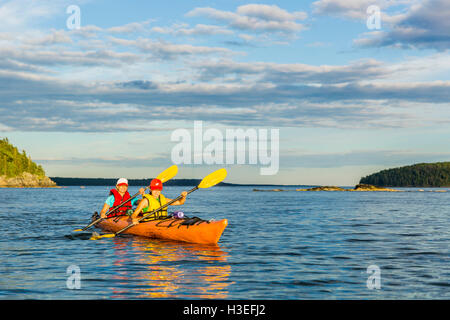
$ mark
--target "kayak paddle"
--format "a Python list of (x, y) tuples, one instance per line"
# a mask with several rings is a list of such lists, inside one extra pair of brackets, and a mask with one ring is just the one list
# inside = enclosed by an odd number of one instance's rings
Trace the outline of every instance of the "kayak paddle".
[[(227, 175), (227, 171), (224, 169), (220, 169), (205, 177), (200, 183), (199, 185), (191, 189), (187, 194), (191, 193), (198, 189), (209, 188), (219, 183), (224, 180)], [(114, 237), (130, 228), (136, 224), (132, 224), (132, 223), (120, 230), (115, 233), (113, 233), (96, 236), (91, 237), (90, 240), (97, 240), (103, 238), (110, 238)], [(143, 215), (138, 221), (139, 222), (151, 215), (167, 207), (173, 203), (181, 199), (182, 197), (181, 195), (176, 198), (170, 201), (164, 205), (154, 210)]]
[[(157, 178), (158, 179), (162, 181), (163, 183), (171, 179), (176, 175), (178, 171), (178, 167), (175, 165), (173, 165), (159, 174)], [(76, 229), (72, 231), (76, 232), (79, 232), (84, 231), (88, 229), (92, 226), (105, 219), (100, 217), (85, 227), (81, 229)], [(107, 214), (111, 214), (118, 210), (121, 207), (139, 195), (139, 192), (135, 194), (130, 198), (119, 205), (109, 212)], [(144, 191), (150, 187), (147, 186), (144, 190)]]

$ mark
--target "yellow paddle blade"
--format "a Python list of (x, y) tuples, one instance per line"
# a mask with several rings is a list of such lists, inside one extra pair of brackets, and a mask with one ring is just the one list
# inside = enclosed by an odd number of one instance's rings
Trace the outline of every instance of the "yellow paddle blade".
[(91, 236), (90, 240), (98, 240), (104, 238), (110, 238), (115, 237), (115, 234), (111, 233), (113, 234), (105, 234), (101, 235), (95, 234)]
[(80, 232), (84, 230), (81, 229), (77, 229), (73, 230), (73, 232)]
[(198, 188), (208, 188), (213, 186), (221, 182), (226, 178), (227, 174), (227, 173), (226, 169), (222, 168), (210, 174), (203, 179), (198, 186)]
[(157, 179), (161, 180), (162, 184), (163, 183), (173, 178), (177, 174), (178, 170), (178, 169), (177, 165), (173, 165), (159, 174), (157, 177)]

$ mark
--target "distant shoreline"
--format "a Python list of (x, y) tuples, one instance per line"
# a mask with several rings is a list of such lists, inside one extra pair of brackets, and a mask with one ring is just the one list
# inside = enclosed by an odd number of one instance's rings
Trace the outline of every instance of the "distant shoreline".
[[(312, 185), (303, 185), (297, 184), (293, 185), (271, 184), (250, 184), (228, 183), (222, 182), (217, 185), (219, 186), (230, 187), (254, 187), (253, 191), (262, 192), (304, 191), (380, 191), (401, 192), (405, 192), (405, 190), (398, 190), (372, 186), (365, 188), (361, 185), (353, 186), (334, 186)], [(61, 188), (73, 186), (81, 187), (94, 186), (114, 186), (118, 178), (89, 178), (45, 177), (57, 185), (39, 185), (35, 184), (11, 185), (0, 185), (0, 189), (7, 188)], [(201, 181), (201, 179), (173, 179), (165, 183), (166, 186), (197, 186)], [(148, 186), (153, 178), (148, 178), (146, 179), (128, 179), (130, 186)], [(433, 189), (441, 187), (408, 187), (407, 188), (420, 189), (417, 191), (430, 191), (428, 190), (419, 190), (422, 189)], [(445, 190), (435, 190), (435, 192), (445, 192)], [(284, 188), (296, 188), (294, 189), (282, 189)], [(406, 187), (395, 187), (398, 188), (406, 188)]]
[[(307, 188), (314, 189), (318, 191), (328, 191), (326, 190), (333, 191), (329, 188), (334, 188), (337, 192), (336, 188), (350, 188), (352, 189), (356, 186), (342, 186), (338, 187), (334, 186), (330, 187), (321, 185), (308, 185), (294, 184), (290, 185), (274, 184), (260, 184), (250, 183), (246, 184), (221, 182), (218, 186), (235, 187), (250, 187), (261, 188), (265, 187), (274, 189), (259, 189), (256, 191), (293, 191), (291, 190), (284, 190), (279, 188), (294, 188), (303, 189)], [(114, 186), (118, 178), (83, 178), (49, 177), (52, 181), (56, 182), (58, 186), (62, 187), (67, 186)], [(201, 179), (173, 179), (163, 184), (169, 186), (195, 186), (200, 183)], [(153, 178), (148, 178), (146, 179), (128, 179), (130, 186), (147, 186)], [(428, 188), (433, 188), (431, 187), (410, 187), (419, 189)], [(275, 187), (278, 187), (276, 190)]]
[[(287, 191), (308, 192), (315, 192), (319, 191), (332, 192), (425, 192), (424, 188), (419, 188), (413, 187), (419, 190), (404, 190), (388, 188), (380, 187), (375, 186), (366, 184), (359, 184), (352, 188), (344, 188), (336, 186), (322, 186), (309, 188), (295, 189), (289, 189), (291, 190), (283, 189), (253, 189), (253, 191), (258, 192), (283, 192)], [(428, 192), (447, 192), (447, 190), (425, 190)]]
[[(50, 177), (51, 180), (55, 182), (59, 186), (114, 186), (118, 178), (77, 178), (55, 177)], [(317, 185), (291, 185), (269, 184), (244, 184), (230, 183), (220, 182), (219, 186), (247, 186), (270, 187), (282, 186), (287, 187), (313, 187)], [(201, 179), (173, 179), (164, 183), (169, 186), (194, 186), (200, 183)], [(132, 186), (145, 186), (150, 184), (150, 181), (154, 178), (149, 178), (145, 179), (128, 179), (129, 185)]]

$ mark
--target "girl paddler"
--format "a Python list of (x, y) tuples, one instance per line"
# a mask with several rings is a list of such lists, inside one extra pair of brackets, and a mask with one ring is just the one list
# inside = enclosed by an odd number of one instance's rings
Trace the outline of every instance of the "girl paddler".
[[(138, 224), (138, 215), (142, 212), (144, 215), (146, 212), (150, 212), (164, 205), (173, 200), (166, 197), (161, 193), (163, 186), (161, 180), (157, 179), (152, 179), (150, 186), (150, 194), (143, 194), (143, 198), (135, 210), (131, 217), (133, 224)], [(146, 218), (150, 219), (163, 217), (167, 217), (167, 207), (153, 214)], [(187, 192), (183, 191), (181, 194), (182, 198), (179, 200), (170, 205), (181, 205), (185, 203)]]
[[(128, 190), (128, 180), (124, 178), (121, 178), (117, 181), (115, 189), (111, 189), (109, 196), (106, 200), (102, 209), (100, 213), (100, 217), (104, 218), (108, 218), (121, 215), (126, 215), (127, 211), (132, 209), (132, 206), (136, 204), (139, 200), (137, 197), (129, 201), (114, 212), (110, 214), (107, 213), (110, 212), (118, 206), (129, 199), (130, 199), (130, 195), (127, 190)], [(142, 196), (144, 193), (144, 189), (142, 187), (139, 191)]]

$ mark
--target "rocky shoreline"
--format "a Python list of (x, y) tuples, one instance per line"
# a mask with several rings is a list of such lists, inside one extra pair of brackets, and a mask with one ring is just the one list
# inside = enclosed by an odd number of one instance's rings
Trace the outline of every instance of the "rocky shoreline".
[[(332, 191), (330, 192), (336, 191), (359, 192), (368, 192), (372, 191), (385, 192), (408, 192), (404, 190), (399, 190), (390, 188), (386, 188), (365, 184), (357, 184), (353, 189), (343, 188), (335, 186), (323, 186), (308, 188), (291, 190), (279, 189), (253, 189), (253, 191), (264, 192), (272, 192), (295, 191)], [(433, 192), (446, 192), (446, 190), (436, 190)], [(421, 189), (417, 190), (422, 192), (425, 190)]]
[(20, 175), (15, 177), (9, 178), (5, 176), (0, 176), (0, 188), (58, 188), (57, 184), (49, 178), (45, 176), (34, 175), (27, 172), (25, 172)]
[(349, 189), (333, 186), (327, 186), (315, 187), (307, 189), (296, 189), (296, 191), (375, 191), (394, 192), (402, 192), (402, 190), (398, 190), (389, 188), (377, 187), (372, 185), (362, 184), (357, 184), (353, 189)]

